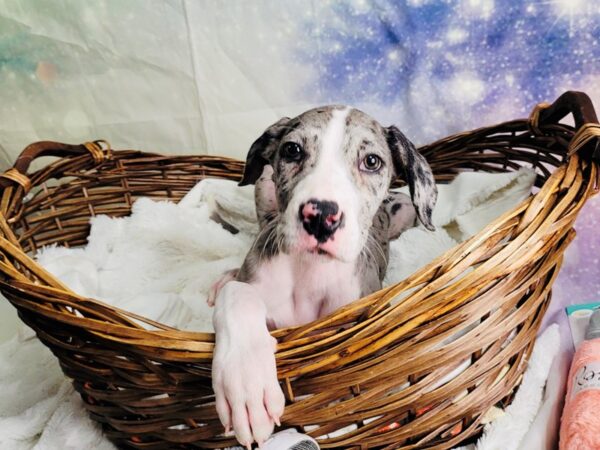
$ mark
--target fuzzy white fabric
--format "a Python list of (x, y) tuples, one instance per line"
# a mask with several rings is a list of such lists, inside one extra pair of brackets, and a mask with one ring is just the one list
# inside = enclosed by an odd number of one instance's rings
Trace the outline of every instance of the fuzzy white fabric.
[[(93, 218), (89, 242), (85, 248), (73, 249), (50, 247), (38, 252), (38, 262), (81, 295), (96, 298), (178, 328), (211, 331), (211, 311), (205, 301), (210, 285), (223, 271), (240, 266), (257, 229), (253, 201), (252, 187), (241, 188), (226, 180), (205, 180), (197, 185), (179, 204), (141, 199), (134, 204), (131, 217), (114, 219), (102, 216)], [(48, 449), (113, 448), (83, 412), (81, 402), (63, 376), (54, 357), (24, 328), (20, 334), (0, 347), (0, 383), (4, 397), (0, 410), (0, 448), (23, 449)], [(462, 173), (450, 185), (439, 185), (439, 200), (433, 216), (437, 230), (432, 233), (419, 226), (408, 230), (390, 245), (390, 264), (385, 284), (398, 282), (448, 249), (477, 232), (497, 216), (514, 206), (529, 194), (535, 176), (532, 171), (524, 169), (515, 173), (503, 174)], [(241, 230), (238, 234), (231, 234), (209, 218), (214, 211)]]
[(99, 426), (90, 419), (79, 396), (74, 390), (70, 382), (62, 373), (57, 359), (35, 336), (32, 330), (23, 325), (14, 337), (0, 346), (0, 383), (2, 395), (0, 406), (0, 448), (14, 450), (79, 450), (85, 448), (99, 450), (116, 450), (115, 446), (106, 439)]

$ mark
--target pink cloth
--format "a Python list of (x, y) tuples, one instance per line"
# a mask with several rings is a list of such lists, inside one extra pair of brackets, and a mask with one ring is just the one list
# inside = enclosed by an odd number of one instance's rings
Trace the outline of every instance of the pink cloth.
[(575, 353), (567, 381), (567, 391), (563, 415), (561, 420), (559, 450), (600, 450), (600, 416), (597, 412), (600, 408), (600, 338), (583, 342)]

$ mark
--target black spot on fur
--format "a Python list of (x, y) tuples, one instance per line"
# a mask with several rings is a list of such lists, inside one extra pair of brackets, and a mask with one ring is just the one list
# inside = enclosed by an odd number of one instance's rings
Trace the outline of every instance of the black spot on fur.
[(427, 178), (425, 172), (423, 168), (423, 166), (419, 165), (416, 168), (416, 172), (417, 178), (421, 183), (425, 183)]
[(396, 203), (392, 206), (391, 211), (392, 215), (394, 215), (401, 209), (403, 205), (400, 203)]
[(428, 206), (426, 206), (424, 211), (426, 216), (429, 217), (431, 217), (432, 213), (432, 208)]
[(360, 144), (359, 147), (360, 151), (365, 151), (367, 147), (371, 146), (373, 143), (373, 142), (367, 139), (363, 139)]

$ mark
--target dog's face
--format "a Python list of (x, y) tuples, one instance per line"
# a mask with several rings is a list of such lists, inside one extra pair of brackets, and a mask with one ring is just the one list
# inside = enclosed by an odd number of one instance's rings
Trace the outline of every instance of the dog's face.
[(241, 185), (255, 183), (267, 165), (272, 166), (276, 198), (276, 206), (279, 218), (277, 232), (286, 253), (323, 255), (344, 261), (353, 261), (364, 248), (376, 213), (387, 194), (392, 180), (401, 173), (409, 185), (417, 214), (426, 227), (431, 228), (431, 214), (437, 193), (432, 173), (425, 160), (396, 127), (384, 128), (366, 114), (358, 110), (339, 106), (327, 106), (310, 110), (292, 119), (285, 118), (268, 128), (250, 149)]

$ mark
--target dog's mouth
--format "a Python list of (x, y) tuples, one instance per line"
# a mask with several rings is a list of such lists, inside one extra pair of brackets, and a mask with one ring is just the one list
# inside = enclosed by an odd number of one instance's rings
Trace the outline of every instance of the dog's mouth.
[(331, 258), (335, 258), (335, 255), (334, 255), (330, 252), (318, 246), (316, 247), (307, 251), (312, 254), (326, 256)]
[(290, 236), (284, 232), (283, 236), (287, 236), (283, 240), (282, 250), (286, 253), (300, 256), (302, 255), (332, 260), (337, 260), (344, 261), (343, 256), (343, 252), (340, 252), (339, 246), (333, 244), (333, 238), (323, 242), (319, 242), (314, 236), (310, 235), (304, 230), (299, 230)]
[(325, 260), (333, 260), (345, 262), (346, 261), (343, 257), (343, 255), (338, 252), (336, 248), (333, 248), (325, 243), (319, 243), (315, 245), (311, 245), (307, 247), (296, 247), (297, 251), (301, 254), (308, 255), (313, 258), (319, 258)]
[(335, 251), (332, 249), (327, 248), (324, 244), (311, 242), (312, 243), (303, 242), (299, 240), (295, 240), (291, 246), (287, 246), (287, 253), (290, 253), (298, 255), (308, 255), (312, 257), (322, 257), (330, 259), (339, 259), (339, 258)]

